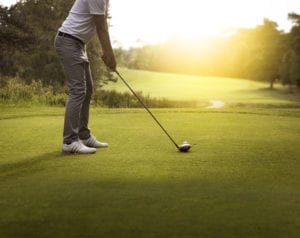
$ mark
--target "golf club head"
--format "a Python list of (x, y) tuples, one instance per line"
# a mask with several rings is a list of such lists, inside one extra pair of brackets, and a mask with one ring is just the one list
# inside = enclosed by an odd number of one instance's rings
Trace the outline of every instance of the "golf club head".
[(183, 144), (179, 145), (178, 148), (180, 152), (188, 152), (191, 147), (191, 145), (186, 141), (184, 141)]

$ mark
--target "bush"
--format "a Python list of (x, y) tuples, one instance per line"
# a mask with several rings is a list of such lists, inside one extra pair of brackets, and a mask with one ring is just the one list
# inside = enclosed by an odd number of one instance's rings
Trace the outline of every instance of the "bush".
[[(93, 101), (96, 105), (105, 106), (112, 108), (138, 108), (143, 107), (136, 97), (128, 92), (122, 93), (117, 92), (114, 90), (109, 91), (101, 90), (97, 90), (93, 95)], [(165, 98), (153, 98), (148, 95), (144, 96), (142, 92), (135, 92), (141, 99), (147, 107), (155, 108), (188, 107), (197, 107), (197, 101), (179, 101), (169, 100)]]
[(22, 103), (32, 103), (52, 105), (65, 105), (66, 95), (61, 93), (57, 94), (54, 91), (52, 86), (44, 87), (41, 81), (33, 81), (29, 84), (27, 84), (18, 78), (4, 78), (2, 77), (0, 81), (0, 99), (2, 102), (15, 104)]
[(11, 102), (15, 103), (19, 101), (27, 102), (32, 100), (34, 94), (32, 90), (30, 85), (26, 85), (22, 83), (16, 78), (12, 78), (6, 82), (6, 85), (0, 89), (0, 97), (2, 101)]
[[(0, 80), (0, 99), (2, 103), (10, 103), (14, 104), (23, 103), (31, 103), (55, 106), (65, 106), (67, 95), (66, 93), (56, 92), (52, 86), (45, 87), (41, 81), (34, 80), (27, 84), (19, 78), (2, 78)], [(110, 91), (106, 91), (101, 89), (95, 91), (92, 98), (92, 103), (98, 106), (113, 108), (139, 108), (143, 107), (136, 97), (129, 92), (121, 93), (114, 90)], [(140, 97), (147, 107), (158, 108), (183, 107), (197, 107), (197, 101), (175, 101), (162, 98), (153, 98), (149, 95), (145, 95), (141, 92), (136, 92), (139, 97)]]

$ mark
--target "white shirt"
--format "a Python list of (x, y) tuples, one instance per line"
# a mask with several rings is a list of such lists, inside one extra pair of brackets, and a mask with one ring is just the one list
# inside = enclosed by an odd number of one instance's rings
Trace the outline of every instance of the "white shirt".
[(93, 17), (95, 15), (107, 15), (108, 7), (108, 0), (76, 0), (73, 6), (70, 11), (68, 16), (59, 29), (59, 31), (70, 34), (80, 39), (85, 42), (88, 42), (93, 36), (96, 32), (96, 29)]

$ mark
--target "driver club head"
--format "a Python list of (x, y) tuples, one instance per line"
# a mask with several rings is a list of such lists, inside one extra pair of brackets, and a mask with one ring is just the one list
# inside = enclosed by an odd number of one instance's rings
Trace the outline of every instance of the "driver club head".
[(181, 152), (188, 152), (191, 147), (191, 145), (186, 141), (185, 141), (180, 145), (178, 145), (178, 150)]

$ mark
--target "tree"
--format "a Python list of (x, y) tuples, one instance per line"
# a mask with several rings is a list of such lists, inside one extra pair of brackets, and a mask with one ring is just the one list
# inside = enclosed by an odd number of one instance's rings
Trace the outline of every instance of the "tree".
[(297, 85), (298, 88), (300, 88), (300, 15), (295, 13), (289, 13), (288, 15), (288, 19), (291, 20), (293, 25), (291, 30), (288, 36), (289, 42), (288, 40), (289, 48), (293, 51), (294, 57), (293, 55), (294, 60), (294, 64), (298, 65), (296, 66), (297, 70), (295, 70), (293, 78), (290, 81)]
[(31, 28), (26, 24), (26, 15), (22, 14), (20, 2), (10, 8), (0, 6), (0, 43), (0, 52), (1, 50), (0, 59), (0, 69), (2, 74), (9, 76), (16, 76), (16, 72), (19, 70), (17, 61), (19, 60), (19, 57), (15, 57), (24, 52), (29, 52), (33, 41), (34, 41), (33, 32)]
[(283, 57), (280, 69), (281, 83), (282, 81), (283, 85), (287, 84), (290, 85), (290, 90), (292, 93), (292, 85), (295, 85), (297, 81), (298, 77), (298, 64), (297, 57), (296, 53), (292, 50), (289, 50)]
[(263, 25), (258, 26), (252, 30), (252, 39), (251, 54), (248, 61), (248, 77), (253, 79), (262, 81), (266, 81), (270, 83), (270, 88), (273, 89), (274, 82), (279, 76), (279, 71), (278, 71), (284, 50), (283, 40), (282, 35), (283, 33), (277, 30), (278, 24), (265, 18)]
[[(67, 15), (74, 1), (72, 0), (27, 0), (18, 2), (10, 8), (1, 7), (0, 23), (0, 49), (2, 53), (0, 59), (1, 74), (9, 76), (18, 76), (28, 83), (36, 79), (40, 79), (46, 87), (48, 85), (53, 85), (57, 91), (61, 88), (65, 77), (58, 57), (53, 46), (54, 40), (58, 29)], [(102, 64), (100, 48), (98, 42), (94, 39), (88, 45), (88, 51), (94, 80), (101, 80), (103, 81), (112, 80), (111, 74), (107, 72), (106, 67)]]

